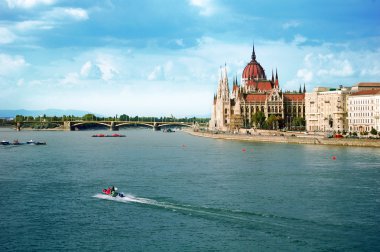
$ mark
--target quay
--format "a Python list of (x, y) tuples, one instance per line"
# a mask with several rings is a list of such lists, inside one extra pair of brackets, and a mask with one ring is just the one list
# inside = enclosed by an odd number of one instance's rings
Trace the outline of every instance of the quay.
[(309, 134), (307, 135), (302, 133), (288, 132), (284, 133), (275, 131), (265, 131), (254, 133), (249, 134), (237, 133), (238, 134), (220, 132), (216, 133), (208, 131), (195, 131), (189, 129), (185, 130), (185, 131), (192, 135), (200, 137), (204, 137), (216, 139), (220, 139), (240, 141), (257, 142), (264, 142), (296, 144), (311, 144), (315, 145), (338, 146), (367, 147), (373, 147), (380, 148), (380, 139), (370, 139), (362, 138), (358, 139), (346, 138), (329, 138), (319, 135)]

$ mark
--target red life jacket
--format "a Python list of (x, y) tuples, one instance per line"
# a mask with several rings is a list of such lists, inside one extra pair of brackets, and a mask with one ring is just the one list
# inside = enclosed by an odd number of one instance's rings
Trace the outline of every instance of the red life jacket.
[(111, 188), (107, 188), (109, 189), (105, 189), (101, 190), (104, 191), (102, 192), (108, 195), (111, 193)]

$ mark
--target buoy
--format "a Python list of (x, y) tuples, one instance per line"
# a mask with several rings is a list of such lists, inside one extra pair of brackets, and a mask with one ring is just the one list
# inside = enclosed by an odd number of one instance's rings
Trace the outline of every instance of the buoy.
[(242, 152), (246, 152), (246, 149), (244, 148), (243, 147)]
[(336, 156), (332, 156), (332, 159), (335, 160), (336, 160)]

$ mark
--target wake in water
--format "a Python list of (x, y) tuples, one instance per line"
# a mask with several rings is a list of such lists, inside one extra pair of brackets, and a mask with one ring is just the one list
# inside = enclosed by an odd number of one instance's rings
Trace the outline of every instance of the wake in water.
[(345, 227), (337, 227), (331, 224), (315, 222), (310, 220), (281, 216), (265, 213), (258, 213), (246, 211), (225, 209), (189, 205), (159, 201), (152, 199), (137, 197), (126, 193), (124, 197), (114, 197), (103, 194), (97, 194), (92, 197), (106, 200), (115, 201), (123, 203), (131, 203), (143, 205), (148, 207), (165, 209), (192, 216), (195, 216), (208, 219), (212, 219), (220, 221), (224, 221), (243, 226), (247, 228), (278, 236), (284, 236), (288, 239), (295, 239), (294, 242), (299, 243), (300, 239), (307, 243), (314, 240), (313, 234), (316, 232), (322, 232), (333, 237), (339, 236), (336, 230)]
[(176, 211), (189, 214), (191, 215), (196, 214), (211, 217), (221, 217), (227, 219), (231, 219), (246, 221), (253, 221), (249, 218), (243, 216), (245, 215), (253, 215), (260, 216), (258, 215), (240, 211), (236, 211), (223, 209), (219, 209), (204, 207), (195, 206), (179, 204), (157, 201), (152, 199), (137, 197), (126, 193), (124, 197), (112, 197), (108, 195), (102, 194), (97, 194), (92, 196), (99, 199), (103, 199), (107, 200), (120, 202), (125, 203), (136, 203), (146, 205), (153, 207), (164, 208), (169, 210)]

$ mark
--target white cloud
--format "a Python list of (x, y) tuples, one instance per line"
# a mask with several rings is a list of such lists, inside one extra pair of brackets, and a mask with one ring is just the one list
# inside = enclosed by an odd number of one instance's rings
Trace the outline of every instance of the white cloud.
[(68, 73), (61, 82), (61, 84), (66, 85), (75, 85), (79, 84), (80, 80), (78, 73), (74, 72), (70, 72), (72, 73)]
[(213, 15), (216, 11), (216, 7), (213, 1), (214, 0), (191, 0), (189, 1), (190, 5), (194, 6), (200, 9), (199, 14), (203, 16), (209, 16)]
[(309, 82), (313, 80), (313, 72), (311, 70), (305, 69), (299, 69), (297, 72), (297, 78), (299, 78), (304, 82)]
[(177, 45), (183, 47), (184, 46), (184, 42), (183, 39), (176, 39), (175, 42)]
[(82, 67), (80, 71), (80, 75), (84, 78), (93, 79), (99, 79), (103, 76), (102, 75), (100, 68), (97, 65), (92, 63), (91, 61), (87, 61)]
[(39, 30), (49, 30), (54, 28), (54, 25), (51, 23), (45, 21), (35, 20), (26, 20), (28, 21), (23, 21), (16, 24), (15, 27), (16, 29), (20, 31)]
[(14, 8), (31, 8), (38, 5), (51, 5), (56, 1), (52, 0), (6, 0), (7, 3), (9, 8), (13, 9)]
[(114, 58), (112, 55), (102, 54), (98, 56), (96, 60), (96, 64), (99, 69), (101, 73), (101, 77), (104, 81), (108, 81), (112, 79), (117, 75), (119, 74), (119, 72), (117, 68), (115, 63)]
[(54, 8), (54, 9), (45, 13), (44, 18), (44, 19), (49, 20), (51, 20), (72, 19), (78, 21), (83, 21), (88, 19), (89, 17), (87, 11), (81, 8), (65, 8), (57, 7), (59, 8)]
[(306, 42), (307, 40), (307, 38), (299, 34), (298, 34), (294, 36), (294, 39), (292, 43), (296, 45), (298, 45)]
[(88, 15), (86, 10), (79, 8), (65, 8), (67, 9), (63, 9), (63, 11), (66, 15), (71, 17), (77, 20), (86, 20), (88, 19)]
[(11, 43), (16, 39), (16, 35), (15, 35), (10, 31), (6, 28), (0, 27), (0, 44), (7, 44)]
[(0, 54), (0, 75), (9, 75), (22, 69), (28, 65), (24, 58), (24, 57), (18, 55), (14, 56), (9, 55), (5, 54)]
[(299, 22), (295, 20), (292, 20), (287, 22), (282, 25), (283, 29), (295, 28), (299, 26), (300, 26), (300, 22)]
[(163, 80), (164, 78), (164, 74), (161, 66), (158, 66), (154, 67), (153, 71), (150, 72), (147, 78), (147, 79), (151, 81), (154, 80)]
[(24, 85), (24, 79), (20, 79), (18, 80), (16, 85), (20, 87)]

